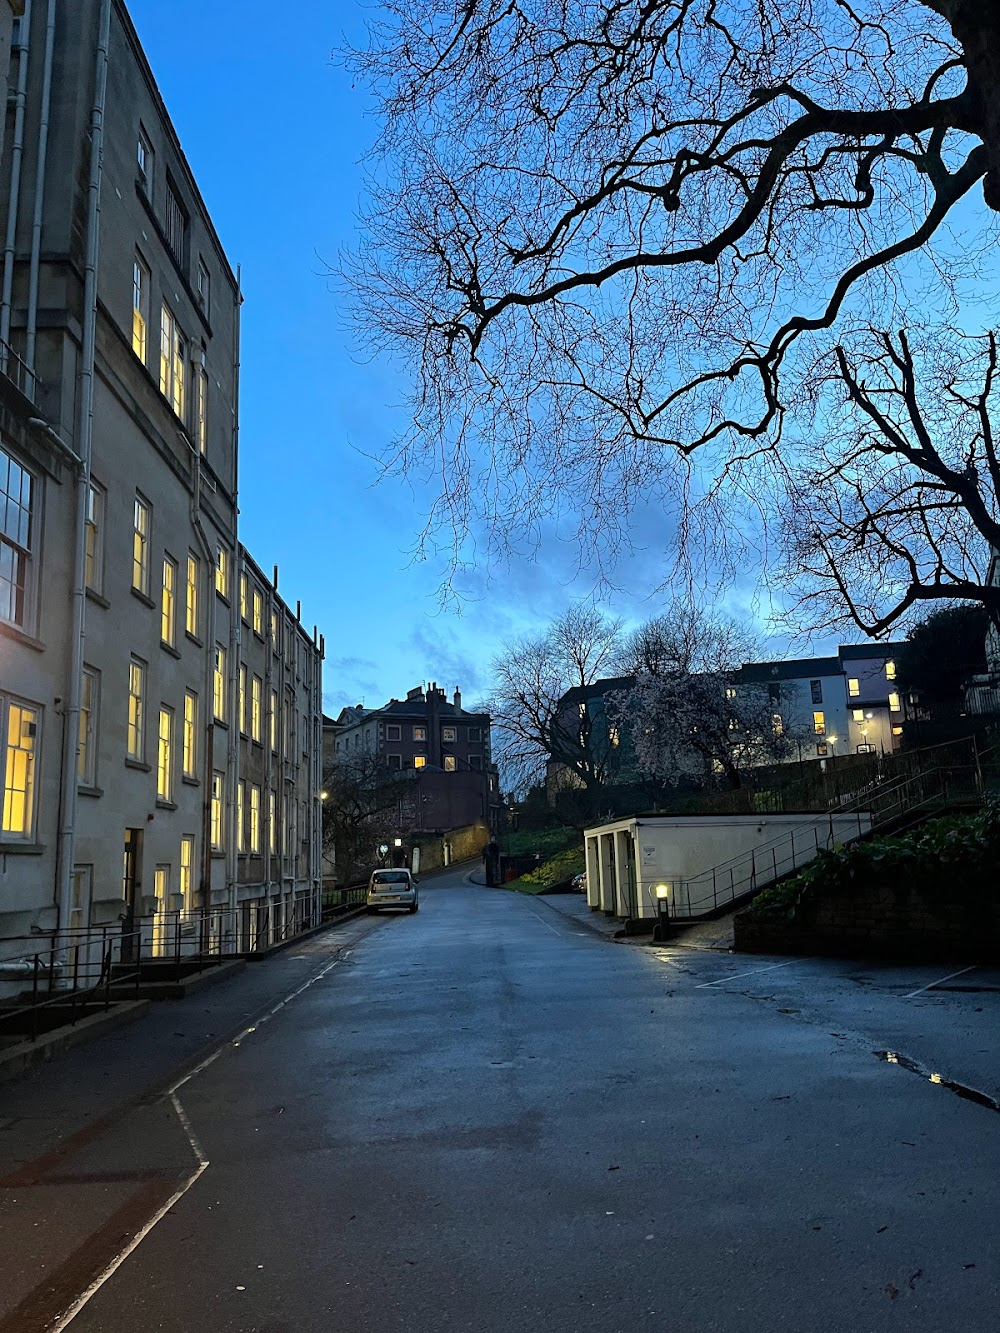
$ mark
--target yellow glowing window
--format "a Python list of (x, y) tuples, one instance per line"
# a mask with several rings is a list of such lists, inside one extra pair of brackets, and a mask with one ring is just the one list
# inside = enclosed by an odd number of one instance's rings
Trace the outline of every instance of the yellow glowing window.
[(444, 769), (448, 772), (454, 772), (457, 768), (457, 761), (455, 756), (444, 756)]
[(860, 724), (864, 722), (865, 718), (864, 710), (859, 708), (852, 710), (852, 720), (856, 723)]
[(891, 732), (894, 737), (902, 736), (903, 732), (903, 727), (900, 725), (892, 725)]
[(177, 416), (183, 420), (185, 414), (186, 396), (186, 347), (185, 340), (171, 311), (165, 304), (161, 310), (161, 329), (159, 383), (160, 390), (170, 403)]
[(813, 718), (814, 733), (821, 736), (825, 734), (826, 730), (825, 721), (825, 715), (823, 711), (813, 711)]
[(860, 697), (860, 682), (858, 678), (848, 678), (848, 693), (850, 698), (856, 698)]
[(215, 649), (213, 679), (213, 699), (214, 715), (217, 719), (225, 720), (226, 689), (226, 651), (224, 647), (217, 644)]
[(217, 548), (217, 557), (215, 569), (215, 586), (217, 593), (228, 599), (229, 591), (229, 571), (230, 567), (229, 550), (220, 544)]
[(262, 718), (263, 704), (262, 700), (263, 686), (262, 678), (254, 674), (251, 686), (251, 738), (256, 742), (260, 743), (262, 739)]
[(896, 666), (895, 662), (890, 660), (885, 663), (885, 669), (886, 679), (889, 681), (896, 681)]
[(240, 609), (242, 620), (249, 621), (249, 590), (248, 579), (246, 573), (241, 573), (240, 580)]
[(250, 853), (259, 853), (261, 849), (261, 788), (257, 785), (251, 785), (250, 792)]
[(896, 712), (901, 711), (901, 704), (899, 694), (895, 692), (891, 692), (888, 697), (889, 708), (891, 712)]
[(245, 848), (245, 829), (246, 783), (242, 780), (238, 783), (237, 796), (237, 850), (242, 853)]
[(191, 911), (194, 905), (194, 875), (195, 841), (193, 836), (186, 836), (181, 838), (180, 847), (179, 880), (178, 888), (182, 899), (182, 910)]
[(211, 806), (211, 842), (214, 849), (222, 849), (223, 821), (223, 797), (224, 775), (219, 772), (214, 772), (212, 779)]
[(133, 300), (132, 345), (136, 356), (145, 364), (147, 360), (149, 311), (150, 270), (140, 256), (136, 255), (133, 268)]
[(129, 666), (128, 716), (127, 725), (127, 752), (130, 759), (143, 761), (144, 733), (144, 700), (145, 666), (136, 659), (132, 659)]
[(185, 626), (188, 634), (193, 637), (197, 637), (198, 632), (199, 610), (198, 604), (199, 598), (200, 563), (196, 557), (189, 554), (187, 559), (186, 574)]
[(418, 741), (422, 741), (426, 740), (426, 728), (423, 726), (413, 726), (412, 731), (413, 740)]
[(5, 835), (27, 838), (31, 836), (34, 820), (38, 715), (37, 711), (24, 705), (10, 702), (7, 711), (2, 829)]
[(420, 755), (414, 756), (414, 769), (421, 769), (426, 766), (427, 761), (426, 756)]
[(148, 593), (149, 574), (148, 553), (150, 525), (150, 510), (148, 505), (137, 495), (134, 502), (133, 564), (132, 573), (132, 587), (143, 594)]
[(780, 713), (774, 713), (772, 717), (772, 725), (773, 733), (778, 736), (782, 735), (784, 730), (782, 717)]
[(239, 725), (242, 733), (247, 734), (248, 729), (247, 722), (247, 682), (248, 676), (246, 664), (239, 664), (239, 697), (238, 701), (239, 711)]
[(189, 690), (185, 692), (184, 705), (182, 755), (183, 771), (185, 776), (192, 777), (196, 776), (197, 751), (197, 695)]
[(620, 742), (620, 734), (619, 727), (613, 723), (608, 730), (608, 736), (609, 744), (613, 747), (619, 746)]
[(268, 835), (269, 849), (272, 854), (277, 853), (278, 839), (278, 827), (277, 818), (276, 797), (274, 791), (268, 791)]
[(278, 698), (277, 693), (273, 688), (270, 693), (269, 729), (270, 745), (272, 751), (277, 753), (278, 745)]
[(173, 775), (173, 710), (161, 706), (159, 712), (157, 762), (157, 797), (165, 802), (171, 800)]
[(195, 430), (199, 451), (203, 456), (207, 451), (207, 421), (209, 384), (207, 371), (205, 367), (205, 352), (203, 347), (200, 354), (200, 363), (197, 367), (195, 377)]
[(171, 558), (165, 557), (163, 562), (162, 573), (161, 616), (161, 640), (171, 647), (175, 645), (175, 609), (177, 574), (177, 565)]
[(255, 587), (252, 594), (253, 626), (255, 633), (262, 637), (264, 630), (264, 621), (263, 598), (261, 591)]

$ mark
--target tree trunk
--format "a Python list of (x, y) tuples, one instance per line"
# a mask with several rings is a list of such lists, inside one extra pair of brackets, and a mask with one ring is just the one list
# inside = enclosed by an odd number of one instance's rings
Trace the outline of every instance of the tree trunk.
[(985, 202), (992, 209), (1000, 212), (1000, 9), (995, 0), (922, 0), (923, 4), (948, 22), (963, 51), (968, 83), (969, 116), (965, 128), (980, 136), (987, 151), (989, 166), (983, 185)]

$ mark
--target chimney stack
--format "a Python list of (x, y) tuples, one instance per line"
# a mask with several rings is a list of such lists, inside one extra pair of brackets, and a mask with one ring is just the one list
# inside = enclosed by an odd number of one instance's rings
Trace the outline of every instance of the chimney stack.
[(456, 713), (462, 713), (462, 699), (460, 691), (457, 686), (454, 691), (453, 702)]

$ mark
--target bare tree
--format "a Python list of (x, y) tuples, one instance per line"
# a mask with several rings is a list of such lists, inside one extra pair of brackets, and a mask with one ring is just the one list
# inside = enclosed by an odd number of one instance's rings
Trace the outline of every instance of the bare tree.
[(934, 604), (962, 601), (979, 603), (1000, 626), (1000, 589), (986, 578), (992, 551), (1000, 547), (1000, 467), (993, 423), (998, 363), (997, 336), (968, 337), (939, 330), (918, 332), (916, 347), (906, 330), (895, 334), (869, 329), (850, 347), (841, 344), (816, 378), (817, 417), (822, 424), (782, 476), (788, 564), (784, 575), (795, 596), (795, 617), (817, 626), (848, 620), (869, 635), (880, 635), (901, 618)]
[(600, 787), (606, 780), (610, 758), (606, 735), (598, 745), (592, 715), (564, 697), (573, 687), (584, 687), (615, 672), (620, 648), (621, 622), (587, 606), (574, 606), (554, 620), (542, 635), (522, 637), (506, 645), (493, 661), (494, 690), (486, 705), (491, 717), (495, 757), (503, 775), (504, 787), (521, 791), (541, 778), (549, 761), (557, 761), (573, 775), (573, 780), (587, 787)]
[[(649, 499), (683, 508), (692, 496), (694, 456), (718, 477), (782, 446), (785, 424), (819, 344), (847, 316), (895, 329), (913, 291), (924, 300), (924, 279), (938, 282), (943, 306), (955, 300), (955, 283), (992, 257), (1000, 198), (1000, 6), (983, 0), (407, 0), (385, 0), (367, 49), (352, 55), (353, 68), (373, 94), (384, 130), (372, 158), (372, 190), (362, 247), (347, 265), (363, 339), (414, 367), (412, 428), (388, 451), (387, 467), (426, 469), (441, 487), (428, 530), (460, 534), (482, 518), (494, 533), (539, 534), (544, 518), (575, 511), (587, 551), (612, 551), (627, 534), (630, 508)], [(948, 224), (961, 205), (963, 233), (955, 244)]]
[(324, 850), (333, 850), (338, 879), (343, 883), (365, 874), (378, 859), (378, 845), (383, 842), (391, 844), (392, 835), (403, 833), (400, 809), (408, 794), (408, 782), (389, 769), (383, 758), (373, 754), (359, 753), (336, 761), (328, 766), (324, 775), (324, 787), (328, 795), (324, 802), (322, 835)]
[(748, 766), (779, 761), (790, 753), (790, 739), (765, 686), (740, 681), (740, 666), (756, 655), (756, 641), (745, 627), (732, 619), (682, 601), (636, 633), (629, 644), (637, 671), (634, 686), (618, 695), (617, 706), (640, 771), (670, 786), (683, 782), (708, 782), (721, 775), (733, 789), (742, 786), (742, 773)]

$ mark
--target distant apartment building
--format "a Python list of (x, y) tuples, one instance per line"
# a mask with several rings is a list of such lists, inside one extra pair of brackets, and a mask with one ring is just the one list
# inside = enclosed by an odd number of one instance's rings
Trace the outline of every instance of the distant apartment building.
[(456, 689), (451, 700), (435, 682), (409, 690), (404, 700), (393, 699), (379, 709), (366, 709), (360, 705), (343, 709), (336, 720), (328, 719), (324, 726), (327, 762), (345, 762), (366, 756), (379, 760), (389, 777), (410, 777), (414, 783), (408, 811), (403, 811), (403, 823), (416, 830), (444, 830), (466, 826), (480, 820), (492, 824), (499, 801), (498, 777), (491, 758), (489, 713), (464, 710), (460, 691)]
[[(122, 0), (76, 0), (58, 7), (36, 4), (16, 23), (0, 181), (0, 226), (6, 230), (0, 296), (0, 732), (4, 783), (0, 851), (0, 937), (132, 919), (173, 910), (239, 906), (270, 894), (318, 898), (319, 642), (309, 637), (237, 541), (237, 485), (240, 292)], [(241, 734), (237, 715), (243, 671), (277, 689), (281, 736), (275, 764), (258, 763), (264, 744)], [(261, 595), (264, 633), (243, 622), (237, 589), (244, 573)], [(280, 846), (279, 860), (255, 860), (246, 843), (259, 839)], [(270, 694), (260, 700), (269, 730)]]

